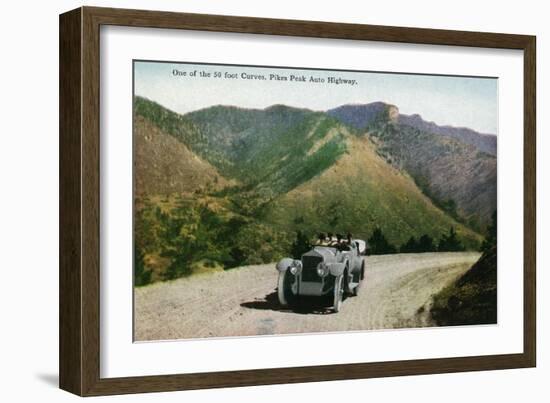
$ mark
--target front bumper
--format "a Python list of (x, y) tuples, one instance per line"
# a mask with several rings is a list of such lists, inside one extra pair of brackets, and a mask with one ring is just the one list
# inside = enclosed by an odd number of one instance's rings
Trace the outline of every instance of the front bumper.
[(298, 294), (306, 296), (321, 296), (325, 295), (329, 293), (333, 290), (334, 284), (334, 277), (330, 275), (322, 278), (319, 276), (317, 281), (303, 281), (301, 276), (297, 279), (298, 283)]

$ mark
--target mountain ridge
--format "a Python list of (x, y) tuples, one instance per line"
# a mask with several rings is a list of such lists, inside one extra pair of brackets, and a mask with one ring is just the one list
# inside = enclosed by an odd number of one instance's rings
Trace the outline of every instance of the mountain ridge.
[[(378, 146), (378, 151), (389, 162), (397, 168), (406, 170), (414, 179), (419, 187), (438, 205), (454, 217), (462, 220), (478, 230), (482, 230), (490, 222), (491, 216), (496, 207), (496, 157), (479, 149), (477, 146), (448, 135), (443, 135), (402, 123), (403, 119), (395, 105), (380, 103), (373, 104), (345, 105), (328, 111), (331, 115), (358, 131), (359, 135), (369, 135)], [(367, 117), (357, 118), (362, 113)]]
[(182, 193), (191, 193), (203, 187), (209, 187), (213, 189), (220, 189), (236, 182), (226, 179), (210, 164), (191, 151), (182, 143), (172, 136), (165, 133), (142, 116), (138, 115), (134, 119), (134, 150), (135, 156), (134, 160), (135, 178), (134, 187), (136, 195)]
[(468, 247), (473, 247), (480, 238), (478, 234), (459, 223), (436, 206), (417, 186), (411, 177), (388, 164), (376, 151), (376, 147), (368, 137), (351, 136), (347, 138), (349, 152), (345, 153), (336, 163), (311, 180), (302, 184), (273, 200), (266, 215), (268, 221), (283, 228), (291, 228), (295, 231), (305, 230), (311, 233), (318, 233), (329, 227), (336, 232), (346, 233), (352, 227), (356, 237), (368, 239), (373, 228), (379, 226), (393, 243), (402, 244), (421, 227), (422, 232), (436, 239), (450, 227), (457, 228), (460, 236), (466, 243)]
[(453, 138), (467, 144), (476, 146), (480, 150), (496, 157), (497, 135), (490, 133), (482, 133), (467, 127), (447, 125), (441, 125), (434, 122), (425, 120), (421, 115), (417, 113), (408, 115), (400, 113), (399, 108), (395, 105), (379, 101), (368, 103), (360, 103), (346, 104), (327, 110), (326, 113), (359, 130), (365, 130), (370, 126), (380, 120), (390, 121), (432, 133)]
[(479, 132), (467, 127), (460, 127), (449, 125), (439, 125), (432, 121), (427, 121), (423, 119), (421, 115), (417, 114), (406, 115), (401, 113), (399, 116), (399, 123), (410, 126), (414, 128), (457, 139), (467, 144), (476, 146), (480, 150), (496, 157), (497, 147), (497, 137), (495, 134)]
[[(273, 105), (263, 109), (250, 109), (231, 106), (217, 105), (181, 115), (171, 111), (162, 111), (167, 117), (158, 121), (167, 125), (174, 136), (184, 143), (187, 147), (214, 167), (227, 180), (234, 179), (241, 184), (226, 192), (240, 193), (241, 198), (252, 198), (259, 214), (267, 214), (261, 206), (274, 202), (267, 210), (279, 203), (290, 192), (318, 179), (326, 171), (338, 166), (338, 161), (354, 153), (355, 139), (360, 139), (361, 135), (349, 130), (334, 117), (322, 112), (282, 105)], [(386, 111), (385, 117), (395, 120), (395, 109), (388, 108), (383, 102), (372, 106), (374, 115)], [(369, 137), (362, 140), (370, 143), (372, 151), (385, 158), (379, 147)], [(146, 114), (159, 106), (136, 109), (138, 114)], [(444, 226), (460, 225), (453, 216)], [(391, 238), (401, 241), (401, 236), (396, 232)], [(435, 207), (432, 215), (440, 216), (439, 208)], [(187, 130), (173, 128), (181, 123)], [(285, 225), (289, 228), (298, 228), (287, 221)], [(401, 186), (411, 187), (400, 179)], [(379, 218), (387, 214), (379, 210)], [(399, 227), (395, 220), (391, 220), (395, 228)], [(372, 218), (369, 225), (373, 226), (376, 219)], [(342, 184), (348, 183), (343, 171), (344, 178)], [(432, 207), (419, 204), (423, 209)], [(157, 110), (152, 117), (160, 115)], [(362, 200), (371, 200), (366, 195)], [(470, 239), (478, 238), (470, 234)], [(153, 101), (139, 100), (146, 103)], [(362, 166), (367, 171), (369, 166)], [(377, 208), (371, 204), (372, 210)]]
[[(136, 97), (134, 105), (134, 226), (136, 259), (154, 271), (154, 279), (170, 279), (200, 271), (272, 262), (288, 255), (299, 238), (305, 236), (310, 239), (320, 232), (351, 233), (358, 238), (367, 239), (376, 231), (382, 230), (388, 242), (396, 246), (403, 245), (412, 237), (429, 236), (437, 245), (453, 227), (466, 249), (477, 249), (482, 239), (480, 233), (465, 223), (457, 213), (436, 202), (440, 196), (437, 192), (442, 178), (429, 171), (425, 179), (430, 187), (423, 187), (417, 167), (433, 166), (436, 171), (450, 171), (463, 166), (462, 155), (469, 155), (474, 163), (491, 162), (494, 158), (456, 140), (398, 124), (396, 109), (381, 103), (372, 107), (367, 129), (359, 130), (326, 113), (280, 105), (255, 110), (219, 105), (181, 115), (147, 99)], [(413, 164), (415, 155), (422, 158), (422, 163)], [(460, 195), (460, 187), (450, 191)], [(460, 159), (452, 159), (456, 150)], [(462, 181), (450, 181), (462, 185)]]

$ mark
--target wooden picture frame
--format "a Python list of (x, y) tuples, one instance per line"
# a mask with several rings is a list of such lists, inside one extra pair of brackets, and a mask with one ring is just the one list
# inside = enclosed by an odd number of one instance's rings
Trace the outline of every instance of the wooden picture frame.
[[(536, 120), (536, 42), (534, 36), (320, 22), (286, 20), (87, 7), (83, 7), (60, 15), (60, 316), (60, 388), (82, 396), (148, 392), (337, 380), (532, 367), (536, 365), (536, 291), (535, 287), (536, 247), (536, 150), (535, 146)], [(241, 33), (392, 42), (522, 50), (524, 54), (524, 111), (524, 241), (523, 294), (524, 298), (523, 353), (512, 354), (298, 367), (114, 378), (100, 378), (100, 283), (99, 270), (100, 224), (99, 119), (100, 29), (104, 25), (210, 31), (222, 33)]]

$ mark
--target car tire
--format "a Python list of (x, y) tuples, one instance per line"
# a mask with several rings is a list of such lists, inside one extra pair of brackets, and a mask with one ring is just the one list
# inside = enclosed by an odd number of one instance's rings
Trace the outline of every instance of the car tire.
[(365, 264), (364, 260), (363, 259), (361, 266), (360, 272), (359, 281), (355, 288), (353, 290), (353, 296), (358, 296), (363, 283), (364, 278)]
[(346, 267), (344, 273), (343, 281), (344, 295), (348, 296), (353, 294), (353, 290), (350, 286), (350, 284), (353, 278), (353, 274), (351, 272), (350, 274), (349, 265), (346, 265)]
[(340, 275), (335, 278), (334, 291), (333, 309), (335, 313), (338, 313), (341, 309), (343, 298), (344, 290), (344, 286), (343, 282), (344, 278), (344, 275)]
[(280, 305), (283, 307), (291, 307), (295, 301), (296, 297), (292, 291), (292, 281), (294, 276), (287, 270), (285, 271), (279, 272), (278, 283), (278, 288), (277, 292)]

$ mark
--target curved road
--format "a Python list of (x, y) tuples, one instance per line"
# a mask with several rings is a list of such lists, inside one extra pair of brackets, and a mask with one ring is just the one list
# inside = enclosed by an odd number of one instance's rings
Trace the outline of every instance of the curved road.
[(476, 252), (458, 252), (454, 253), (432, 253), (371, 256), (366, 258), (366, 275), (359, 297), (349, 297), (344, 301), (341, 312), (335, 314), (330, 311), (330, 302), (317, 299), (309, 300), (297, 310), (280, 309), (276, 295), (277, 273), (273, 264), (249, 266), (224, 272), (207, 273), (135, 289), (135, 341), (212, 337), (321, 332), (326, 331), (364, 330), (430, 326), (429, 309), (431, 297), (470, 268), (481, 255)]

